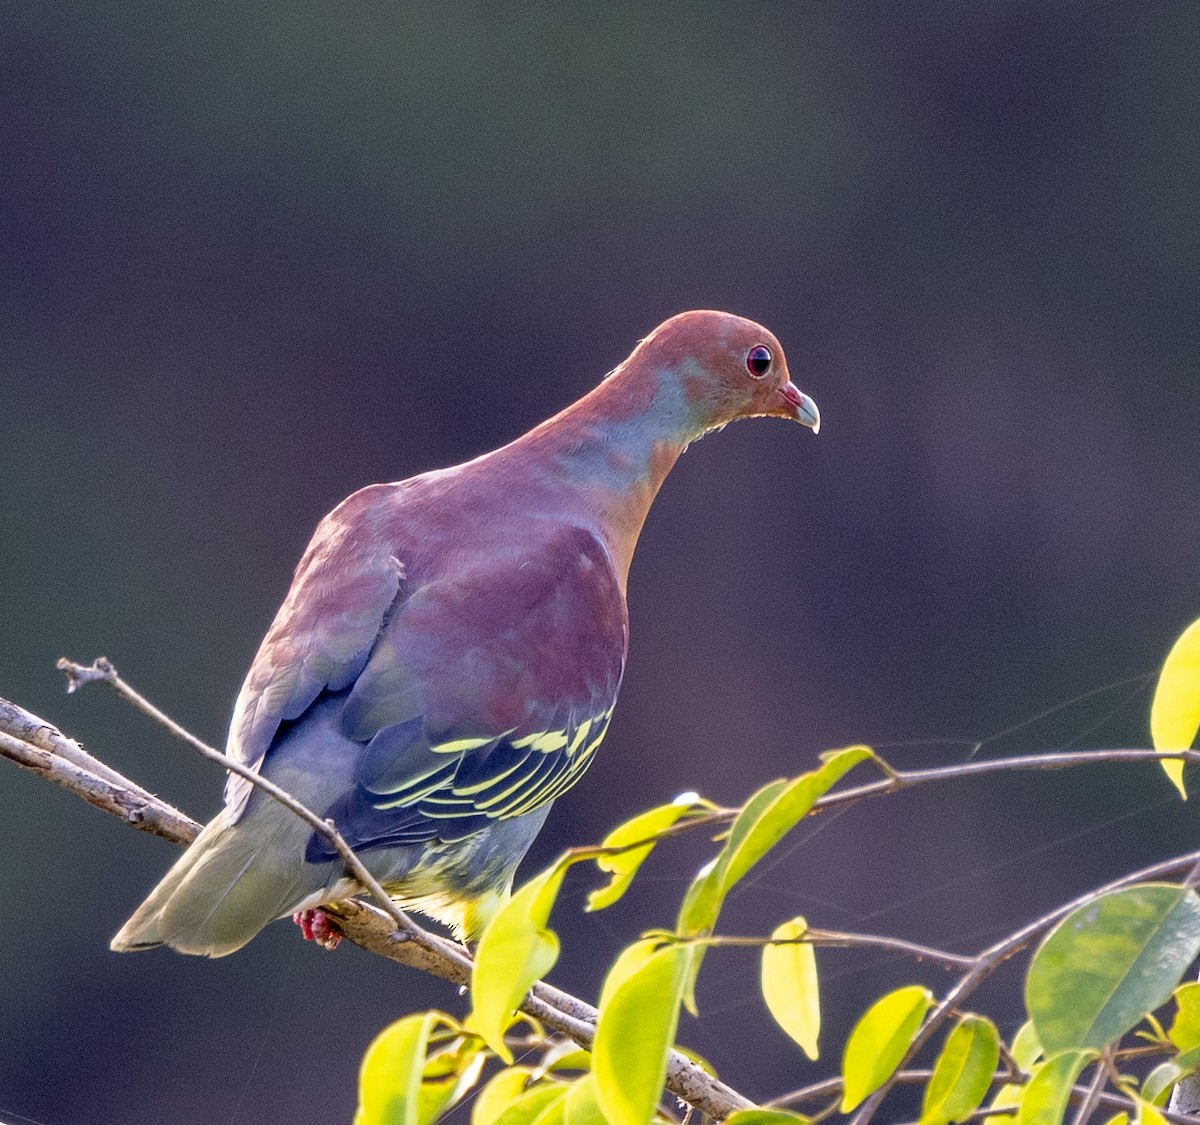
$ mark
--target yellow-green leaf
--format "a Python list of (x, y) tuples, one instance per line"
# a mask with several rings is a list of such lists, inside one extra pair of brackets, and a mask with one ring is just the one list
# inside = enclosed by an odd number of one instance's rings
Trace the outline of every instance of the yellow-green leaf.
[(789, 831), (810, 811), (815, 802), (856, 765), (874, 756), (867, 746), (854, 746), (829, 755), (821, 767), (788, 783), (762, 808), (749, 815), (742, 814), (734, 822), (721, 864), (721, 889), (725, 894)]
[[(1151, 707), (1151, 734), (1154, 747), (1161, 752), (1190, 749), (1200, 727), (1200, 620), (1190, 624), (1173, 646), (1163, 665)], [(1187, 796), (1183, 781), (1183, 762), (1179, 760), (1162, 761), (1162, 767), (1185, 800)]]
[(1016, 1125), (1058, 1125), (1063, 1119), (1073, 1085), (1081, 1072), (1098, 1054), (1092, 1050), (1067, 1050), (1053, 1055), (1037, 1067), (1020, 1100)]
[(424, 1125), (437, 1116), (449, 1101), (454, 1089), (442, 1090), (440, 1086), (428, 1092), (434, 1096), (422, 1099), (423, 1077), (427, 1061), (426, 1054), (430, 1035), (438, 1025), (457, 1029), (457, 1023), (444, 1014), (430, 1011), (407, 1017), (393, 1023), (376, 1037), (367, 1050), (360, 1069), (359, 1088), (359, 1105), (355, 1120), (364, 1125)]
[(602, 1011), (608, 1004), (618, 988), (647, 962), (650, 958), (663, 944), (660, 940), (653, 938), (642, 938), (632, 943), (621, 951), (608, 972), (602, 986), (599, 1006)]
[(591, 1053), (569, 1040), (561, 1040), (545, 1052), (535, 1072), (535, 1077), (540, 1078), (552, 1071), (563, 1070), (589, 1070), (591, 1065)]
[(1200, 1065), (1200, 1047), (1193, 1048), (1165, 1061), (1150, 1071), (1142, 1083), (1141, 1097), (1155, 1105), (1163, 1105), (1173, 1086), (1182, 1078), (1195, 1072)]
[[(1043, 1053), (1032, 1021), (1026, 1021), (1014, 1036), (1009, 1050), (1015, 1063), (1024, 1071), (1031, 1072), (1035, 1063)], [(1000, 1087), (989, 1108), (998, 1110), (1018, 1106), (1024, 1087), (1014, 1084), (1007, 1084)], [(998, 1114), (984, 1119), (983, 1125), (1012, 1125), (1013, 1119), (1011, 1115)]]
[(565, 1125), (565, 1112), (571, 1086), (564, 1086), (558, 1096), (549, 1100), (530, 1121), (530, 1125)]
[(769, 1011), (784, 1031), (797, 1042), (811, 1060), (818, 1059), (818, 1038), (820, 1026), (820, 1008), (817, 970), (814, 951), (810, 943), (800, 941), (807, 929), (806, 919), (799, 917), (779, 926), (771, 935), (772, 941), (785, 944), (768, 944), (763, 947), (761, 974), (762, 992)]
[(495, 1125), (531, 1125), (550, 1109), (564, 1100), (569, 1090), (568, 1085), (561, 1083), (553, 1082), (540, 1084), (525, 1092), (507, 1106), (496, 1120)]
[(1171, 1041), (1180, 1051), (1187, 1051), (1196, 1046), (1200, 1046), (1200, 982), (1190, 982), (1177, 988), (1174, 993), (1177, 1009), (1176, 1015), (1168, 1034)]
[(787, 1111), (775, 1109), (754, 1108), (736, 1111), (724, 1119), (723, 1125), (807, 1125), (812, 1121), (809, 1117)]
[(1140, 1099), (1135, 1099), (1138, 1109), (1135, 1125), (1166, 1125), (1166, 1119), (1153, 1105)]
[(990, 1019), (975, 1015), (966, 1015), (951, 1032), (936, 1062), (925, 1092), (919, 1125), (947, 1125), (964, 1120), (980, 1106), (990, 1087), (999, 1058), (999, 1033)]
[(504, 1034), (516, 1009), (534, 983), (548, 972), (557, 960), (559, 945), (557, 937), (547, 926), (550, 911), (560, 888), (568, 864), (560, 861), (525, 884), (497, 912), (486, 927), (476, 950), (471, 989), (473, 1009), (465, 1025), (481, 1037), (496, 1054), (508, 1064), (514, 1060), (504, 1040)]
[(565, 1101), (564, 1125), (607, 1125), (598, 1099), (594, 1074), (588, 1074), (574, 1083)]
[(929, 990), (921, 986), (908, 986), (889, 993), (873, 1004), (858, 1021), (846, 1045), (843, 1057), (843, 1095), (840, 1109), (843, 1114), (852, 1110), (882, 1085), (896, 1069), (913, 1040), (933, 1000)]
[(1010, 1053), (1017, 1065), (1028, 1072), (1043, 1054), (1043, 1048), (1037, 1036), (1037, 1032), (1032, 1020), (1027, 1020), (1019, 1029), (1012, 1042), (1010, 1049)]
[(1031, 961), (1026, 980), (1026, 1003), (1040, 1040), (1048, 1054), (1079, 1048), (1102, 1049), (1132, 1029), (1144, 1016), (1164, 1003), (1200, 950), (1200, 898), (1191, 890), (1168, 884), (1148, 884), (1111, 892), (1072, 912), (1048, 936)]
[(524, 1092), (533, 1075), (532, 1067), (514, 1066), (498, 1072), (479, 1093), (472, 1106), (471, 1125), (494, 1125), (504, 1111)]
[[(597, 857), (596, 863), (600, 870), (610, 873), (612, 877), (608, 884), (589, 893), (586, 910), (593, 911), (606, 908), (620, 899), (631, 883), (635, 874), (652, 850), (659, 834), (677, 822), (682, 816), (696, 808), (701, 801), (695, 793), (685, 793), (670, 804), (650, 809), (615, 828), (603, 841), (602, 847), (622, 850)], [(636, 847), (630, 847), (640, 841), (648, 841)]]
[[(736, 818), (718, 856), (698, 872), (686, 894), (677, 919), (677, 933), (686, 937), (706, 935), (715, 927), (725, 897), (731, 888), (793, 827), (810, 811), (815, 802), (856, 765), (875, 756), (868, 746), (854, 746), (822, 755), (823, 766), (789, 781), (782, 779), (771, 782), (752, 795)], [(704, 951), (698, 946), (689, 957), (684, 988), (684, 1003), (690, 1012), (696, 1013), (694, 990)]]
[(593, 1070), (598, 1098), (606, 1119), (613, 1125), (644, 1125), (652, 1118), (664, 1084), (667, 1062), (677, 1025), (687, 950), (670, 944), (641, 959), (632, 970), (619, 959), (612, 972), (622, 972), (615, 986), (605, 982), (593, 1050)]

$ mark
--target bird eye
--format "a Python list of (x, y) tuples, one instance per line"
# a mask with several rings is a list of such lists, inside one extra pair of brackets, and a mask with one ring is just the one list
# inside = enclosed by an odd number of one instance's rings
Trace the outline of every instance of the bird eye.
[(746, 361), (747, 368), (752, 377), (759, 379), (766, 375), (770, 368), (772, 360), (772, 354), (770, 349), (762, 344), (750, 349)]

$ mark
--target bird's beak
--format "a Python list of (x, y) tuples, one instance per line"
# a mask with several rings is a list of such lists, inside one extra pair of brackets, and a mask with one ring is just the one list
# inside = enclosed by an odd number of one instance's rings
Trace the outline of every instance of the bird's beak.
[(779, 392), (790, 408), (789, 415), (802, 424), (812, 428), (814, 434), (818, 433), (820, 428), (820, 412), (814, 400), (800, 390), (790, 381), (779, 388)]

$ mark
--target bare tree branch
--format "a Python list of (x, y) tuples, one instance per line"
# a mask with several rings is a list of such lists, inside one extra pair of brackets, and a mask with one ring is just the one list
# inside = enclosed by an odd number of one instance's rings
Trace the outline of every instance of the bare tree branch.
[[(195, 838), (202, 826), (100, 762), (50, 724), (6, 700), (0, 699), (0, 755), (74, 792), (93, 805), (151, 833), (185, 846)], [(353, 898), (323, 908), (337, 921), (347, 939), (366, 950), (463, 987), (470, 983), (471, 962), (462, 947), (424, 929), (398, 909), (381, 889), (383, 908)], [(205, 756), (244, 776), (273, 796), (332, 842), (346, 845), (334, 827), (270, 783), (191, 735), (120, 679), (110, 662), (104, 660), (87, 667), (60, 660), (75, 688), (89, 682), (106, 681), (142, 710)], [(754, 1103), (712, 1076), (682, 1054), (672, 1050), (665, 1083), (670, 1092), (710, 1117), (721, 1119), (737, 1109), (751, 1108)], [(593, 1044), (597, 1010), (577, 998), (539, 981), (519, 1009), (587, 1049)], [(353, 870), (362, 864), (347, 846)]]
[[(61, 660), (73, 690), (89, 682), (106, 682), (145, 713), (209, 759), (248, 779), (306, 822), (335, 847), (354, 876), (378, 899), (378, 906), (354, 898), (325, 907), (349, 940), (369, 951), (462, 986), (469, 984), (472, 964), (463, 948), (424, 929), (398, 909), (332, 825), (248, 768), (195, 738), (124, 682), (110, 663), (102, 658), (87, 667)], [(78, 794), (92, 804), (144, 830), (182, 844), (191, 843), (201, 826), (84, 751), (49, 723), (0, 698), (0, 755)], [(1089, 892), (1032, 922), (973, 957), (873, 935), (812, 931), (802, 939), (821, 944), (885, 947), (965, 972), (931, 1011), (900, 1067), (905, 1067), (945, 1021), (958, 1011), (963, 1000), (1010, 958), (1025, 948), (1070, 912), (1111, 891), (1156, 878), (1197, 871), (1200, 851), (1160, 862)], [(816, 803), (816, 812), (932, 782), (1014, 770), (1053, 769), (1112, 762), (1200, 761), (1200, 753), (1190, 751), (1162, 754), (1144, 748), (1034, 755), (923, 770), (897, 771), (885, 765), (885, 779), (827, 794)], [(717, 1120), (752, 1103), (675, 1051), (668, 1064), (667, 1090)], [(540, 981), (521, 1004), (521, 1010), (584, 1047), (592, 1046), (597, 1009)], [(739, 810), (720, 809), (678, 823), (652, 839), (631, 844), (630, 848), (693, 828), (727, 823)], [(856, 1112), (854, 1125), (866, 1125), (895, 1082), (913, 1081), (922, 1071), (900, 1070)], [(838, 1092), (837, 1079), (776, 1100), (775, 1105)], [(771, 939), (720, 937), (707, 939), (707, 944), (760, 945)], [(1098, 1098), (1100, 1105), (1127, 1104), (1105, 1093)], [(1200, 1119), (1174, 1113), (1167, 1120), (1192, 1123)], [(613, 849), (580, 849), (600, 856)]]

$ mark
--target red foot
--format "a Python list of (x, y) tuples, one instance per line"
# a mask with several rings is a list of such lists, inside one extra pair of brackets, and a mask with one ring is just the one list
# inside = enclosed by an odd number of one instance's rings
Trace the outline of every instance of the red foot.
[(301, 928), (303, 938), (307, 941), (314, 941), (328, 951), (335, 950), (342, 939), (343, 935), (334, 920), (320, 908), (311, 908), (293, 914), (293, 922)]

